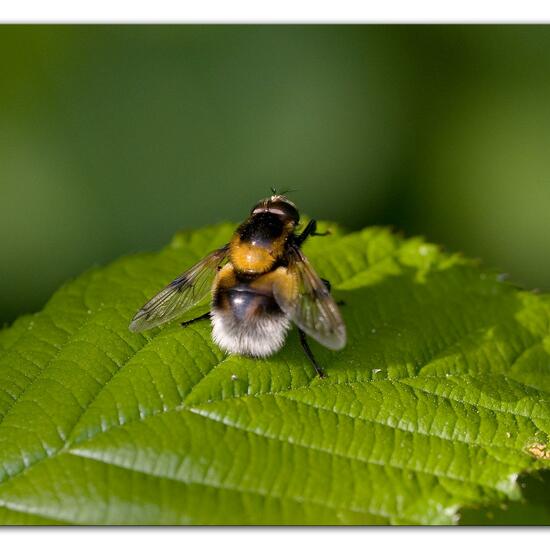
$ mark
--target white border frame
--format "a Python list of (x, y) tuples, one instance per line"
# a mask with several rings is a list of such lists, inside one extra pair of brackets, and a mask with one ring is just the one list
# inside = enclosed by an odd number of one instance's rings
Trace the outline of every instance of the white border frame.
[(0, 6), (0, 22), (87, 23), (239, 23), (366, 23), (479, 23), (483, 22), (500, 23), (524, 23), (550, 21), (550, 2), (545, 0), (330, 0), (134, 0), (3, 0)]

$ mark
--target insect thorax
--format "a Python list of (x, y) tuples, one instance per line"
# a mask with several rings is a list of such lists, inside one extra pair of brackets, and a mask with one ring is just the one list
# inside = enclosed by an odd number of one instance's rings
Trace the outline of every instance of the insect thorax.
[(230, 244), (230, 261), (238, 272), (249, 275), (266, 273), (274, 267), (284, 254), (286, 244), (288, 237), (294, 230), (294, 226), (292, 220), (285, 220), (271, 212), (263, 212), (254, 215), (247, 219), (237, 230)]

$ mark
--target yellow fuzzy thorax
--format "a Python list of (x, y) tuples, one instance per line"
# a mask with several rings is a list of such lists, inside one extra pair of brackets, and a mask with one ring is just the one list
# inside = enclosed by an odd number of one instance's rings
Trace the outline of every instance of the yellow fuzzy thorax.
[(250, 274), (259, 274), (268, 272), (274, 265), (280, 254), (281, 245), (274, 240), (271, 247), (267, 248), (255, 245), (251, 243), (241, 241), (238, 235), (231, 240), (229, 258), (231, 263), (235, 268), (239, 272)]

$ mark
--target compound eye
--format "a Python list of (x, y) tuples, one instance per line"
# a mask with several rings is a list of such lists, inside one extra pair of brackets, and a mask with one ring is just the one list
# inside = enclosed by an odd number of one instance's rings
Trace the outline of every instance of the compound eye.
[(258, 214), (264, 212), (268, 212), (284, 218), (291, 219), (296, 225), (299, 221), (300, 217), (297, 209), (295, 205), (285, 197), (281, 195), (277, 195), (264, 199), (256, 204), (251, 211), (251, 215)]
[(289, 215), (293, 220), (297, 225), (300, 219), (300, 216), (298, 211), (294, 206), (290, 206), (289, 211)]
[(250, 213), (253, 214), (263, 211), (265, 211), (267, 207), (266, 200), (263, 200), (259, 202), (252, 208)]
[(279, 199), (271, 204), (269, 210), (274, 213), (278, 214), (280, 216), (291, 219), (294, 223), (298, 223), (300, 217), (298, 211), (294, 205), (294, 204), (287, 200), (283, 199)]

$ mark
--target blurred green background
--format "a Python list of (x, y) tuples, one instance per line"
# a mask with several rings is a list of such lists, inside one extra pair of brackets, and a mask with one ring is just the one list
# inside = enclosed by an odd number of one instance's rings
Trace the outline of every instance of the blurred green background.
[(269, 186), (296, 189), (291, 197), (308, 215), (338, 221), (352, 228), (389, 223), (408, 235), (421, 234), (451, 250), (482, 258), (486, 265), (499, 268), (527, 287), (549, 288), (550, 268), (548, 241), (550, 194), (550, 27), (515, 26), (1, 26), (0, 35), (0, 323), (9, 322), (21, 313), (37, 310), (63, 281), (122, 254), (161, 247), (176, 230), (226, 220), (241, 220), (255, 201), (269, 194)]

